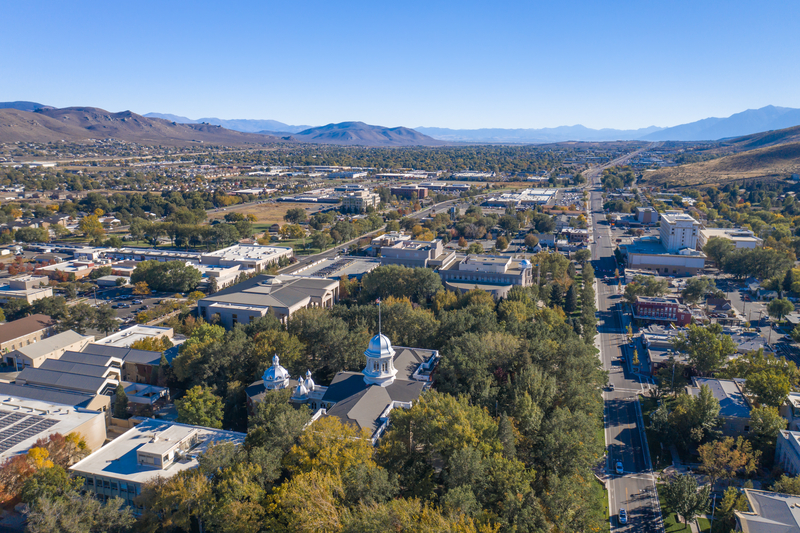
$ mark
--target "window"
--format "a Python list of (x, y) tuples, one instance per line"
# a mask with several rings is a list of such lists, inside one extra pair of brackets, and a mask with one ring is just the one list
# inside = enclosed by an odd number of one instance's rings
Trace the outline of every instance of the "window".
[(114, 490), (118, 490), (118, 486), (116, 482), (111, 482), (111, 489)]
[(748, 426), (744, 426), (744, 430), (745, 432), (749, 432), (750, 431), (750, 427)]
[(86, 478), (85, 481), (86, 486), (94, 486), (94, 479), (92, 478)]

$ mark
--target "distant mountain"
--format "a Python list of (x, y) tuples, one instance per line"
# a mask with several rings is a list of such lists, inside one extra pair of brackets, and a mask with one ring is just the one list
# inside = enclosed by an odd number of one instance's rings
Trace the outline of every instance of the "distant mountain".
[(311, 128), (311, 126), (305, 125), (296, 126), (288, 125), (278, 121), (272, 120), (242, 119), (201, 118), (196, 120), (170, 114), (152, 113), (148, 113), (143, 116), (151, 118), (160, 118), (180, 123), (188, 124), (205, 123), (221, 126), (231, 130), (250, 133), (257, 133), (261, 132), (268, 133), (296, 133)]
[(262, 145), (281, 141), (276, 136), (239, 132), (208, 124), (183, 124), (158, 118), (148, 118), (129, 111), (114, 113), (91, 107), (72, 107), (60, 109), (42, 107), (34, 112), (12, 109), (0, 109), (0, 142), (26, 141), (31, 142), (45, 142), (63, 140), (74, 141), (111, 138), (144, 144), (159, 144), (181, 146), (199, 143), (235, 146), (246, 145)]
[(419, 132), (440, 140), (455, 142), (493, 143), (546, 143), (570, 141), (592, 141), (597, 142), (623, 140), (634, 140), (663, 129), (655, 126), (634, 130), (602, 129), (598, 130), (585, 127), (581, 125), (563, 126), (552, 128), (528, 129), (507, 129), (495, 128), (473, 129), (454, 129), (430, 127), (418, 127), (413, 129)]
[(763, 132), (782, 129), (800, 125), (800, 109), (778, 107), (770, 105), (759, 109), (751, 109), (723, 118), (713, 117), (686, 124), (663, 129), (641, 137), (642, 140), (659, 141), (671, 140), (682, 141), (716, 140), (742, 136)]
[(53, 107), (33, 102), (25, 101), (15, 101), (13, 102), (0, 102), (0, 109), (14, 109), (24, 111), (34, 111), (38, 109), (54, 109)]
[(291, 136), (296, 141), (324, 144), (396, 147), (405, 146), (435, 146), (447, 144), (445, 142), (437, 140), (412, 129), (401, 127), (390, 128), (379, 126), (368, 125), (362, 122), (345, 122), (336, 124), (330, 124), (305, 130)]

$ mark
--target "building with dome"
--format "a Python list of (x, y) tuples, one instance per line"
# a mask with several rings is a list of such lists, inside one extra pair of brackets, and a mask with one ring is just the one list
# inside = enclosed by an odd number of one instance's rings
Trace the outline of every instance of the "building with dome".
[(392, 346), (390, 339), (385, 335), (379, 333), (371, 339), (365, 352), (366, 364), (362, 372), (338, 372), (328, 387), (315, 384), (310, 371), (296, 379), (290, 378), (286, 369), (280, 366), (277, 354), (273, 359), (273, 365), (265, 371), (263, 377), (246, 389), (250, 409), (272, 391), (287, 388), (292, 388), (291, 403), (299, 405), (308, 405), (314, 413), (312, 420), (327, 416), (336, 416), (344, 422), (369, 431), (374, 442), (382, 435), (388, 424), (388, 416), (393, 408), (410, 408), (423, 391), (432, 386), (432, 374), (439, 360), (438, 350)]
[(465, 292), (478, 288), (490, 293), (496, 298), (504, 298), (514, 285), (528, 286), (533, 283), (536, 274), (530, 261), (526, 259), (520, 259), (507, 256), (475, 255), (471, 254), (459, 257), (449, 264), (442, 266), (439, 270), (439, 274), (445, 287), (450, 290)]

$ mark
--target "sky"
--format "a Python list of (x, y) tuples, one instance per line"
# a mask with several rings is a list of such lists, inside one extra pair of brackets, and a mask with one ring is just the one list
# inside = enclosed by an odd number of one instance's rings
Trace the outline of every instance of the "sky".
[(800, 30), (800, 1), (584, 1), (290, 0), (220, 1), (43, 2), (7, 2), (3, 9), (0, 48), (0, 101), (28, 100), (58, 107), (91, 106), (113, 111), (160, 112), (193, 118), (271, 119), (294, 125), (321, 125), (334, 122), (359, 121), (386, 126), (472, 128), (537, 128), (579, 124), (594, 128), (634, 129), (654, 125), (664, 127), (771, 105), (800, 108)]

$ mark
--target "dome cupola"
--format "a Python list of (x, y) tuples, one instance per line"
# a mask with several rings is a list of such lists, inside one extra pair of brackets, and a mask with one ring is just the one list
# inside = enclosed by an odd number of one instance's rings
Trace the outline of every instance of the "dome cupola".
[(306, 378), (304, 384), (308, 392), (313, 392), (315, 389), (316, 385), (311, 376), (311, 374), (310, 370), (307, 370), (306, 374)]
[(298, 379), (298, 385), (295, 389), (294, 393), (292, 395), (292, 400), (306, 400), (308, 397), (308, 390), (305, 385), (301, 375)]
[(364, 376), (364, 381), (368, 384), (374, 384), (382, 386), (388, 386), (394, 381), (397, 371), (393, 364), (395, 352), (388, 337), (378, 332), (370, 341), (367, 349), (364, 353), (367, 359), (366, 367), (363, 372)]
[(265, 371), (262, 377), (264, 385), (267, 390), (276, 390), (286, 388), (289, 386), (289, 374), (287, 370), (279, 364), (279, 358), (276, 353), (272, 360), (273, 365), (266, 370)]

